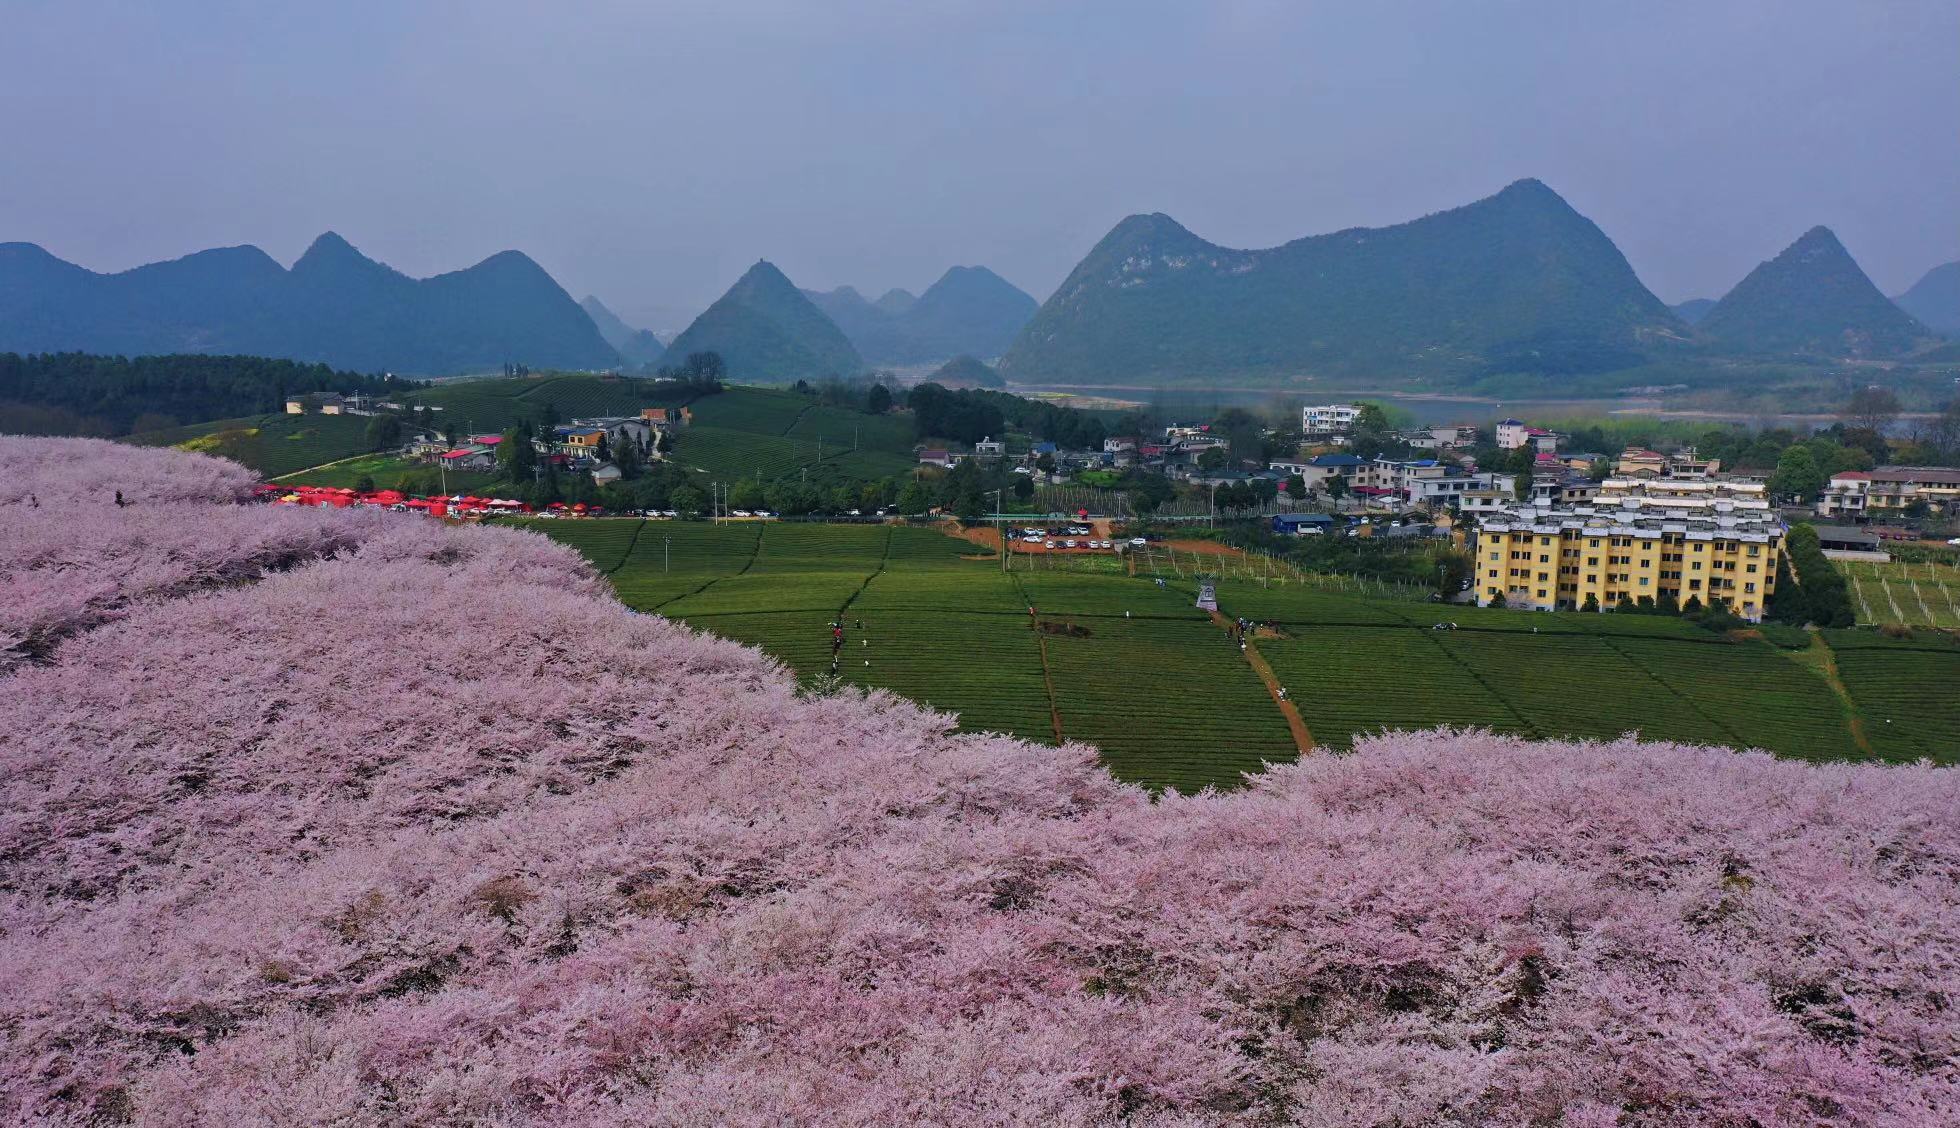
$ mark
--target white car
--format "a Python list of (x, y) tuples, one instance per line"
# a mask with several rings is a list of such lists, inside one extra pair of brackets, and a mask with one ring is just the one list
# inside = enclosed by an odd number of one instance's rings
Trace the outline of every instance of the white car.
[(1953, 538), (1949, 538), (1946, 543), (1950, 546), (1960, 546), (1960, 537)]
[(1104, 540), (1099, 543), (1099, 547), (1105, 550), (1111, 550), (1115, 548), (1114, 542), (1108, 540)]
[(1039, 533), (1026, 535), (1021, 539), (1026, 543), (1032, 543), (1036, 544), (1043, 543), (1044, 539)]
[(732, 515), (739, 518), (748, 518), (754, 516), (753, 512), (742, 509), (736, 509), (732, 511)]
[(1148, 542), (1146, 538), (1142, 537), (1134, 537), (1129, 542), (1130, 546), (1139, 548), (1143, 547), (1147, 547)]
[(1064, 547), (1071, 549), (1078, 547), (1078, 542), (1073, 539), (1068, 539), (1063, 542)]

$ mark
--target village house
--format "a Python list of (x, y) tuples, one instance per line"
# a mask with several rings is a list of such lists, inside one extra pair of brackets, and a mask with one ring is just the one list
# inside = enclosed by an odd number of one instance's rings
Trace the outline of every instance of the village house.
[(487, 471), (495, 468), (496, 463), (495, 452), (486, 446), (469, 445), (445, 452), (439, 456), (439, 461), (446, 469), (453, 470)]
[(1005, 457), (1005, 444), (1000, 441), (993, 440), (988, 436), (974, 444), (974, 458), (983, 461), (997, 461)]
[(340, 395), (333, 393), (327, 393), (319, 398), (320, 413), (326, 415), (339, 415), (345, 412), (346, 402)]
[(670, 427), (690, 425), (692, 421), (692, 415), (690, 407), (653, 407), (643, 408), (639, 417), (651, 426), (664, 429)]
[(1826, 517), (1901, 516), (1908, 507), (1918, 503), (1931, 510), (1950, 513), (1960, 511), (1960, 469), (1888, 465), (1868, 471), (1847, 471), (1835, 474), (1820, 495), (1815, 507), (1816, 514)]
[(918, 463), (922, 465), (933, 466), (949, 469), (958, 464), (959, 456), (947, 450), (939, 448), (925, 448), (918, 451)]

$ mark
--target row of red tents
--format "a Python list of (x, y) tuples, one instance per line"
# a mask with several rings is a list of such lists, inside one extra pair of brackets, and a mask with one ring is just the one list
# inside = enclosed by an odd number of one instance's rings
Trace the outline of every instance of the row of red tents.
[(585, 516), (603, 515), (603, 507), (581, 504), (554, 503), (538, 508), (517, 500), (460, 495), (449, 497), (412, 497), (396, 490), (357, 491), (346, 487), (290, 486), (267, 483), (256, 487), (257, 497), (275, 504), (344, 508), (356, 506), (424, 512), (439, 517), (480, 518), (486, 516), (531, 514), (544, 511)]

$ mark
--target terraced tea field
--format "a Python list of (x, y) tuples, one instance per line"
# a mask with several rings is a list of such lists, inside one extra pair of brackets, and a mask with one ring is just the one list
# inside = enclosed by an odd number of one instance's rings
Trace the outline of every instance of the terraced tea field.
[(1948, 563), (1839, 561), (1834, 565), (1843, 573), (1852, 592), (1852, 599), (1860, 624), (1895, 624), (1960, 629), (1960, 568)]
[[(535, 523), (540, 531), (578, 546), (610, 579), (623, 601), (768, 650), (807, 680), (834, 674), (848, 684), (884, 689), (957, 713), (961, 729), (1093, 742), (1117, 775), (1156, 787), (1232, 786), (1245, 773), (1298, 754), (1281, 706), (1223, 628), (1195, 607), (1194, 567), (1134, 575), (1116, 557), (1017, 562), (1010, 573), (972, 544), (929, 529), (896, 526), (596, 520)], [(1524, 613), (1431, 604), (1345, 588), (1322, 577), (1282, 577), (1243, 562), (1216, 586), (1223, 613), (1273, 624), (1253, 641), (1319, 745), (1337, 750), (1381, 729), (1468, 725), (1532, 737), (1645, 738), (1759, 747), (1800, 758), (1960, 759), (1960, 647), (1941, 634), (1893, 642), (1868, 631), (1828, 632), (1829, 646), (1801, 632), (1780, 632), (1776, 641), (1715, 635), (1683, 620), (1643, 616)], [(1833, 654), (1846, 698), (1825, 675)], [(831, 623), (843, 624), (843, 645), (833, 651)]]

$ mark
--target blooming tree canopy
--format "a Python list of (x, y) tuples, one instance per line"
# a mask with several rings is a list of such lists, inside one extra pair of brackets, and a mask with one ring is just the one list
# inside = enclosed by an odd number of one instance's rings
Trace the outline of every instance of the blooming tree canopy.
[(1233, 793), (1151, 798), (1098, 768), (1092, 749), (954, 733), (949, 719), (883, 694), (807, 697), (763, 654), (620, 608), (570, 551), (528, 534), (392, 515), (235, 506), (208, 461), (101, 445), (0, 440), (0, 466), (55, 481), (44, 460), (100, 460), (87, 489), (137, 475), (127, 508), (0, 497), (0, 595), (38, 606), (0, 695), (0, 1118), (50, 1123), (259, 1124), (1200, 1124), (1930, 1125), (1960, 1122), (1960, 776), (1934, 768), (1802, 764), (1724, 750), (1641, 743), (1530, 743), (1471, 731), (1389, 735), (1272, 770)]

